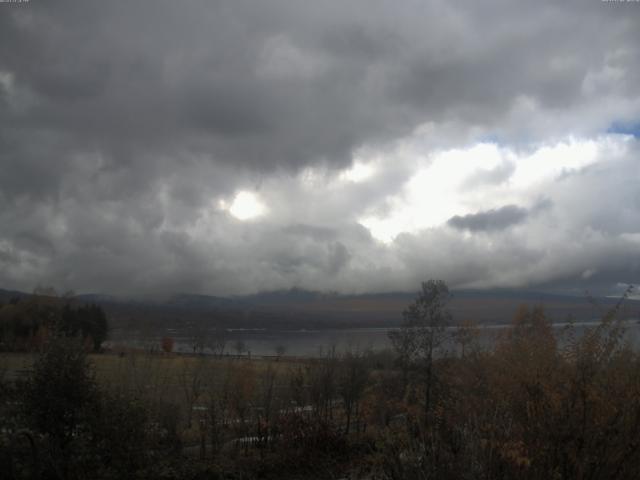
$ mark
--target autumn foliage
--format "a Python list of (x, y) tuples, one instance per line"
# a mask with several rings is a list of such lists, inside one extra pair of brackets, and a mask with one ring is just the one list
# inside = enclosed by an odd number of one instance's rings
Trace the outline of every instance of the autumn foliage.
[(554, 330), (541, 307), (530, 308), (522, 306), (515, 314), (512, 325), (498, 336), (494, 348), (484, 351), (473, 351), (463, 356), (443, 356), (434, 363), (433, 406), (426, 412), (412, 406), (420, 404), (420, 397), (413, 397), (411, 386), (402, 403), (407, 422), (383, 435), (379, 457), (381, 467), (388, 478), (515, 478), (522, 479), (635, 478), (640, 470), (640, 459), (635, 453), (640, 442), (640, 356), (623, 341), (621, 320), (617, 316), (618, 306), (606, 314), (600, 323), (578, 336), (572, 327), (563, 332)]
[[(592, 326), (555, 328), (541, 306), (519, 308), (509, 326), (499, 330), (483, 329), (469, 320), (456, 323), (447, 310), (448, 290), (444, 282), (426, 282), (414, 303), (407, 308), (401, 328), (392, 333), (394, 352), (326, 349), (318, 358), (303, 360), (253, 361), (248, 358), (199, 355), (157, 355), (157, 351), (117, 357), (123, 368), (107, 390), (95, 375), (78, 338), (40, 336), (47, 346), (23, 386), (0, 382), (0, 419), (5, 423), (0, 436), (0, 468), (16, 472), (12, 478), (50, 478), (33, 476), (56, 465), (62, 478), (363, 478), (397, 480), (430, 479), (526, 479), (636, 479), (640, 468), (640, 354), (626, 344), (619, 303)], [(168, 336), (160, 340), (163, 352), (173, 352), (174, 340)], [(30, 457), (29, 437), (39, 454)], [(495, 333), (490, 343), (480, 341), (490, 331)]]
[(174, 347), (175, 343), (174, 339), (171, 337), (166, 336), (161, 339), (161, 340), (160, 344), (161, 348), (164, 353), (169, 353), (173, 352)]

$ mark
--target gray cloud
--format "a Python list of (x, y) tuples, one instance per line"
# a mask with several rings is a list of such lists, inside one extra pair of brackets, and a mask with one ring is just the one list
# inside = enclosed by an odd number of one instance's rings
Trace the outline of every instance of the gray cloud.
[(482, 212), (460, 216), (457, 215), (448, 220), (448, 224), (453, 227), (462, 230), (464, 229), (472, 231), (482, 231), (501, 230), (522, 222), (526, 219), (529, 213), (527, 209), (519, 207), (515, 205), (508, 205), (503, 207)]
[[(499, 1), (463, 3), (360, 1), (325, 4), (278, 0), (261, 2), (139, 1), (120, 8), (110, 2), (92, 1), (0, 5), (0, 287), (29, 289), (38, 283), (49, 283), (80, 291), (233, 293), (294, 286), (348, 291), (411, 288), (426, 276), (443, 276), (460, 285), (521, 285), (570, 280), (590, 268), (589, 282), (613, 282), (636, 275), (634, 260), (622, 261), (623, 255), (632, 255), (638, 222), (637, 157), (563, 176), (536, 191), (519, 191), (528, 210), (507, 199), (503, 208), (453, 217), (449, 225), (403, 235), (387, 246), (376, 241), (359, 222), (363, 215), (389, 212), (417, 165), (396, 160), (391, 151), (407, 137), (418, 135), (424, 157), (441, 148), (466, 146), (488, 136), (516, 149), (533, 149), (567, 136), (592, 137), (605, 131), (614, 121), (631, 121), (640, 116), (640, 10), (633, 5), (548, 1), (517, 5)], [(240, 222), (215, 206), (220, 199), (230, 200), (238, 190), (252, 190), (268, 199), (269, 215), (252, 222)], [(365, 182), (335, 186), (330, 182), (363, 151), (381, 159), (378, 172)], [(475, 190), (508, 185), (518, 165), (507, 161), (494, 169), (471, 171), (463, 189)], [(501, 253), (485, 249), (473, 232), (488, 234)], [(443, 251), (457, 259), (447, 264), (434, 259), (430, 251)], [(563, 248), (567, 242), (586, 255), (567, 255)], [(530, 240), (510, 230), (516, 223), (522, 225)], [(549, 198), (555, 208), (537, 208), (541, 197)], [(302, 181), (307, 168), (320, 177), (311, 182)], [(523, 268), (524, 259), (540, 268)]]

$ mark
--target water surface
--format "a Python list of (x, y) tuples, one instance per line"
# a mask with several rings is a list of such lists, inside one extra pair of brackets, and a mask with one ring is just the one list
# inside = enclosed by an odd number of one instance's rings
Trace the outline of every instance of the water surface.
[[(320, 356), (333, 347), (339, 353), (348, 350), (362, 350), (369, 349), (376, 351), (392, 348), (388, 336), (389, 328), (355, 328), (347, 329), (297, 330), (243, 329), (228, 329), (223, 333), (226, 341), (224, 353), (236, 355), (238, 343), (242, 344), (241, 355), (264, 356), (275, 356), (279, 349), (284, 349), (285, 355), (311, 357)], [(171, 336), (175, 341), (174, 351), (188, 353), (193, 352), (194, 336), (184, 332), (170, 329), (162, 335), (150, 335), (139, 332), (113, 332), (111, 345), (124, 344), (128, 346), (149, 349), (159, 349), (161, 336)], [(595, 327), (599, 322), (559, 323), (553, 324), (557, 337), (562, 344), (572, 330), (576, 336), (582, 335), (587, 329)], [(478, 327), (477, 343), (482, 348), (489, 348), (493, 346), (497, 337), (508, 325), (485, 325)], [(640, 348), (640, 325), (634, 318), (624, 322), (625, 328), (625, 340), (635, 347)], [(221, 333), (212, 331), (199, 334), (205, 345), (213, 339)], [(451, 341), (444, 348), (456, 348)], [(211, 348), (205, 347), (203, 353), (212, 353)], [(453, 334), (453, 328), (448, 331)]]

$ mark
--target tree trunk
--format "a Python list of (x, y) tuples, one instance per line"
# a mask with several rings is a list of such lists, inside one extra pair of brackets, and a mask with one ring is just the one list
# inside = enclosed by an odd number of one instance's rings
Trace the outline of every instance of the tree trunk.
[(425, 375), (425, 398), (424, 413), (423, 428), (425, 433), (426, 433), (429, 421), (429, 415), (431, 407), (431, 400), (432, 378), (433, 357), (432, 348), (430, 348), (427, 358), (427, 363)]

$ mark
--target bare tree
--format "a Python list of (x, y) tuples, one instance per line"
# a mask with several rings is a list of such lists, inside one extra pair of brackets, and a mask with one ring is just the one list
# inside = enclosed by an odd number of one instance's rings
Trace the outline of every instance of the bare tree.
[(206, 418), (213, 457), (219, 452), (223, 443), (226, 429), (230, 426), (230, 389), (232, 373), (227, 364), (220, 365), (221, 362), (211, 362), (206, 375), (207, 414)]
[(434, 381), (434, 356), (446, 338), (446, 329), (451, 323), (451, 313), (445, 308), (450, 298), (450, 292), (445, 282), (441, 280), (430, 280), (422, 283), (422, 288), (416, 299), (403, 313), (403, 322), (400, 329), (389, 332), (390, 339), (398, 355), (404, 369), (413, 368), (417, 370), (423, 386), (424, 417), (424, 427), (428, 425), (428, 418), (432, 405), (432, 397)]
[[(255, 395), (256, 383), (256, 373), (253, 365), (249, 362), (240, 362), (230, 367), (229, 372), (230, 376), (229, 391), (229, 403), (230, 409), (234, 416), (233, 423), (236, 435), (240, 437), (246, 436), (248, 430), (251, 411)], [(245, 443), (245, 454), (247, 451), (248, 443)]]
[(479, 335), (478, 325), (473, 320), (465, 320), (457, 326), (452, 334), (453, 340), (460, 348), (461, 356), (464, 358), (470, 347), (472, 347), (477, 340)]
[(208, 342), (208, 335), (206, 329), (202, 328), (194, 330), (191, 339), (191, 346), (194, 354), (202, 355), (206, 346)]
[(305, 406), (306, 402), (306, 394), (307, 392), (305, 386), (305, 371), (302, 366), (298, 365), (290, 370), (288, 386), (289, 386), (288, 396), (297, 410)]
[(276, 393), (277, 383), (276, 385), (277, 372), (270, 364), (261, 374), (258, 386), (258, 395), (256, 409), (258, 414), (257, 423), (257, 436), (261, 446), (265, 446), (269, 443), (272, 431), (273, 424), (279, 410), (277, 402), (278, 400)]
[(280, 344), (275, 347), (275, 351), (277, 359), (279, 360), (286, 352), (286, 348), (284, 345)]
[(239, 339), (234, 342), (234, 348), (238, 357), (240, 357), (245, 350), (246, 352), (246, 347), (245, 342)]
[(367, 364), (367, 353), (356, 351), (347, 351), (341, 361), (340, 375), (338, 379), (338, 391), (343, 400), (346, 418), (345, 433), (348, 434), (351, 428), (352, 420), (355, 416), (356, 424), (356, 432), (359, 432), (359, 425), (360, 403), (367, 385), (369, 374), (369, 370)]
[(179, 381), (184, 395), (187, 412), (187, 427), (191, 427), (193, 415), (193, 408), (200, 397), (204, 392), (203, 378), (206, 366), (204, 358), (185, 358), (182, 364), (179, 374)]
[(338, 364), (334, 346), (323, 356), (309, 363), (306, 367), (306, 377), (309, 383), (309, 396), (311, 403), (318, 418), (326, 422), (332, 418), (333, 412), (333, 402), (337, 393), (337, 382)]
[(224, 329), (220, 328), (215, 328), (211, 334), (208, 338), (207, 346), (211, 351), (214, 356), (221, 357), (223, 356), (228, 341), (227, 337), (227, 333)]

